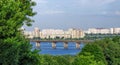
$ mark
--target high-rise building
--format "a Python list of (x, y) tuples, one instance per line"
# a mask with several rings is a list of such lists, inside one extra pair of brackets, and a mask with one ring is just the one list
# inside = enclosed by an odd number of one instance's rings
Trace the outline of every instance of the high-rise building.
[(41, 31), (43, 36), (45, 37), (43, 38), (53, 38), (60, 37), (60, 38), (64, 36), (64, 31), (59, 29), (54, 30), (56, 29), (45, 29)]
[(85, 35), (85, 33), (90, 34), (120, 34), (120, 28), (112, 28), (108, 29), (104, 28), (93, 28), (87, 29), (89, 30), (84, 32), (83, 30), (73, 28), (69, 29), (66, 31), (59, 29), (45, 29), (41, 31), (40, 30), (40, 29), (36, 27), (36, 29), (35, 27), (33, 32), (29, 31), (24, 31), (24, 35), (28, 38), (83, 38)]
[(83, 31), (78, 29), (70, 29), (67, 31), (62, 30), (58, 29), (45, 29), (41, 31), (40, 32), (39, 28), (35, 27), (37, 28), (34, 28), (34, 31), (29, 33), (27, 31), (25, 35), (29, 37), (27, 38), (34, 38), (32, 37), (37, 38), (83, 38), (85, 35)]
[(35, 27), (34, 30), (34, 31), (33, 33), (34, 37), (39, 38), (40, 36), (40, 32), (39, 28)]
[(111, 35), (112, 34), (120, 34), (120, 28), (110, 28)]
[(89, 30), (84, 33), (91, 34), (89, 33), (94, 34), (120, 34), (120, 28), (112, 28), (108, 29), (104, 28), (89, 28), (91, 29), (87, 29)]
[(83, 31), (78, 29), (70, 29), (68, 30), (71, 36), (71, 38), (83, 38), (85, 35)]
[(105, 28), (90, 28), (89, 30), (88, 28), (88, 33), (95, 34), (109, 34), (110, 32), (110, 30)]

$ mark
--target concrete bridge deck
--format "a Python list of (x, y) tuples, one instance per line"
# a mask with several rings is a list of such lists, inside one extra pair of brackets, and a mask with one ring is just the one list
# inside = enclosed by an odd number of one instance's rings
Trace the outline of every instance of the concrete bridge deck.
[(93, 42), (95, 40), (42, 40), (32, 39), (29, 41), (34, 42), (85, 42), (85, 43), (89, 42)]
[(51, 42), (52, 44), (52, 48), (55, 49), (56, 47), (56, 43), (59, 42), (63, 42), (65, 50), (66, 49), (68, 48), (68, 42), (76, 42), (76, 48), (79, 49), (80, 47), (80, 43), (84, 43), (93, 42), (95, 40), (46, 40), (36, 39), (32, 39), (29, 41), (34, 42), (36, 42), (36, 47), (40, 48), (40, 42)]

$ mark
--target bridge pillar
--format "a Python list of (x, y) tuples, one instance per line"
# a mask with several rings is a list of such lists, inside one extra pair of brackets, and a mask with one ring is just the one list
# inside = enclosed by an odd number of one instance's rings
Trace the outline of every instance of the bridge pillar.
[(56, 49), (56, 42), (52, 42), (52, 48), (55, 49)]
[(80, 42), (76, 42), (76, 49), (80, 49)]
[(36, 41), (36, 47), (39, 48), (40, 48), (40, 42), (38, 41)]
[(68, 47), (68, 42), (64, 42), (64, 49), (67, 49)]

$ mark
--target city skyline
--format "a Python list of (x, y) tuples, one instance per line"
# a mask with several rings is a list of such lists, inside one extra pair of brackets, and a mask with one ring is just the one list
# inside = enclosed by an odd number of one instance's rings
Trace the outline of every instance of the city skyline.
[(120, 7), (119, 9), (120, 4), (120, 0), (90, 0), (92, 1), (88, 0), (64, 0), (66, 1), (60, 0), (32, 0), (35, 1), (37, 5), (33, 7), (34, 12), (38, 12), (36, 13), (38, 14), (31, 18), (36, 21), (34, 22), (32, 27), (28, 27), (24, 26), (26, 29), (27, 30), (31, 30), (35, 27), (39, 27), (41, 29), (51, 28), (56, 29), (65, 29), (65, 30), (69, 28), (79, 28), (83, 29), (94, 28), (106, 28), (119, 27), (120, 25)]
[(33, 31), (25, 31), (23, 27), (24, 33), (24, 35), (28, 38), (40, 37), (41, 38), (54, 38), (58, 37), (63, 38), (81, 38), (85, 37), (86, 34), (113, 34), (111, 35), (116, 34), (120, 34), (120, 28), (89, 28), (88, 30), (74, 29), (76, 28), (73, 29), (71, 28), (67, 30), (57, 29), (45, 29), (41, 30), (37, 27), (35, 27)]

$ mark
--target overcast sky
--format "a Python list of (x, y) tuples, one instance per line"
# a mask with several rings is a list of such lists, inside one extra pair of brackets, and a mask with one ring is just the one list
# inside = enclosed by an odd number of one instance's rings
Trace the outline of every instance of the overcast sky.
[(39, 27), (41, 29), (51, 29), (49, 28), (56, 29), (60, 29), (77, 28), (83, 29), (94, 28), (92, 27), (97, 28), (105, 28), (116, 27), (120, 27), (120, 0), (32, 0), (35, 1), (37, 5), (33, 7), (34, 12), (38, 12), (36, 13), (38, 14), (31, 18), (36, 21), (34, 22), (32, 27), (26, 27), (25, 25), (26, 30), (33, 30), (35, 26), (36, 27)]

